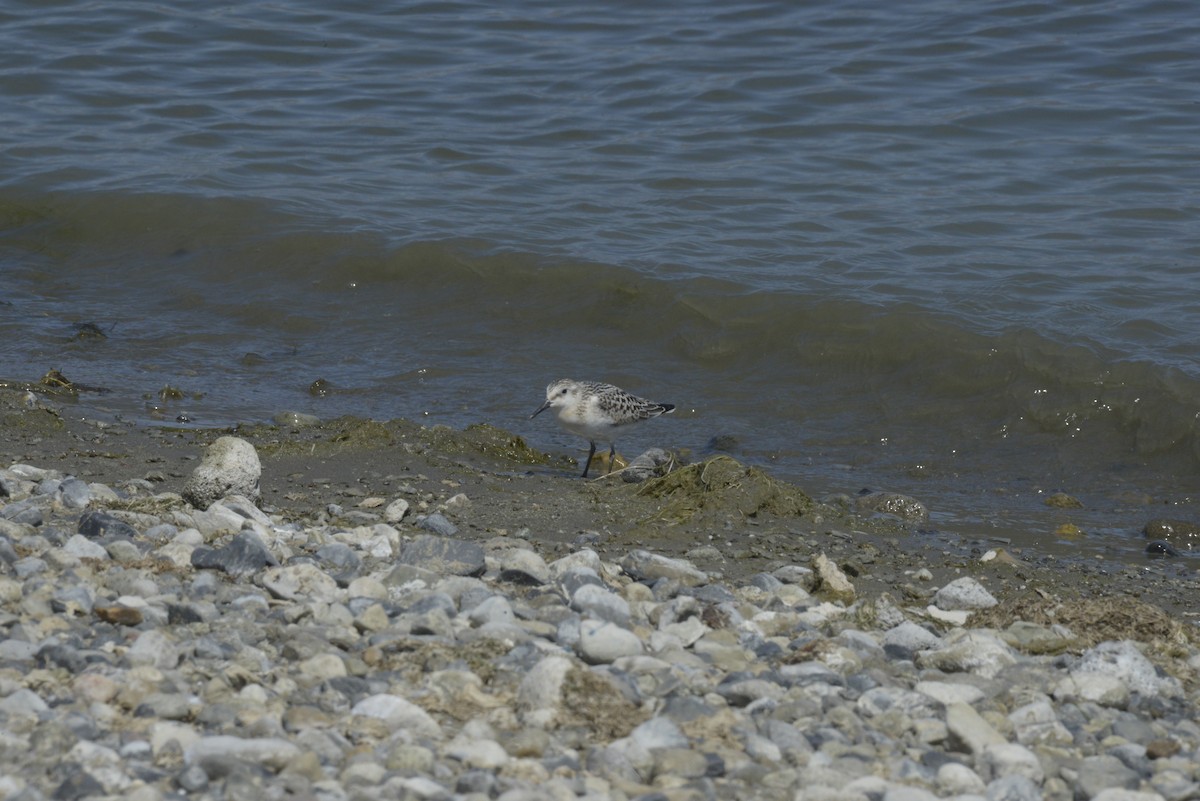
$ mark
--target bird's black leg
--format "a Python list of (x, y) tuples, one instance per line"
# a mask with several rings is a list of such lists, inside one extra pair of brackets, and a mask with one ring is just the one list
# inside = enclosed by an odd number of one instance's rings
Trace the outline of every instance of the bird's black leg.
[(587, 478), (590, 464), (595, 453), (596, 447), (595, 442), (590, 442), (590, 446), (589, 455), (585, 464), (585, 467), (582, 474), (582, 478)]
[(606, 475), (612, 472), (612, 468), (614, 463), (615, 453), (615, 443), (610, 443), (610, 451), (607, 470)]

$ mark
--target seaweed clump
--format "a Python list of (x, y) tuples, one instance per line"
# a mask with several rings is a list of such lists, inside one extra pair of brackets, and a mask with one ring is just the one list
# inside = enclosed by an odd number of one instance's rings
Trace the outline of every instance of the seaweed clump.
[(433, 449), (442, 454), (462, 455), (477, 452), (490, 457), (520, 464), (540, 464), (549, 461), (546, 456), (529, 447), (522, 437), (488, 424), (481, 423), (469, 425), (461, 431), (444, 426), (436, 426), (428, 430), (428, 439)]
[(1019, 620), (1044, 626), (1059, 624), (1067, 627), (1075, 636), (1080, 646), (1086, 648), (1109, 640), (1131, 640), (1145, 643), (1153, 650), (1170, 654), (1189, 645), (1200, 645), (1200, 634), (1155, 605), (1128, 597), (1105, 597), (1063, 600), (1032, 593), (1006, 600), (994, 607), (973, 613), (971, 626), (1003, 629)]
[(638, 491), (639, 495), (665, 501), (656, 516), (667, 523), (682, 523), (698, 515), (727, 516), (734, 513), (751, 518), (767, 515), (779, 517), (800, 516), (809, 511), (815, 502), (799, 488), (773, 478), (759, 468), (745, 466), (729, 456), (720, 455), (676, 470), (664, 476), (649, 480)]

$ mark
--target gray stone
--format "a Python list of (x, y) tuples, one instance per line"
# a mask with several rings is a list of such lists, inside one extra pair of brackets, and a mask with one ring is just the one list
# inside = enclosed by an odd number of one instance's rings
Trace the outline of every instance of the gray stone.
[(841, 674), (821, 662), (814, 661), (783, 665), (778, 672), (788, 684), (794, 686), (824, 685), (835, 686), (841, 686), (845, 683)]
[(568, 675), (575, 667), (570, 659), (560, 655), (549, 655), (542, 658), (526, 673), (519, 686), (516, 700), (518, 713), (525, 724), (532, 727), (549, 729), (554, 727), (562, 714), (563, 687)]
[(86, 668), (87, 664), (83, 654), (76, 648), (64, 643), (49, 641), (39, 648), (36, 656), (38, 664), (45, 666), (55, 666), (63, 668), (74, 674), (80, 673)]
[(441, 727), (431, 716), (420, 707), (405, 699), (391, 694), (376, 694), (363, 699), (354, 705), (350, 712), (354, 715), (379, 719), (392, 731), (407, 730), (418, 736), (433, 737), (441, 737)]
[(897, 687), (876, 687), (862, 693), (854, 705), (864, 717), (869, 718), (897, 712), (907, 717), (926, 718), (933, 717), (940, 712), (942, 706), (925, 694)]
[(1045, 780), (1044, 771), (1038, 758), (1033, 752), (1020, 744), (1002, 742), (986, 745), (983, 749), (979, 761), (979, 771), (983, 779), (990, 781), (996, 778), (1012, 775), (1018, 775), (1029, 779), (1039, 785)]
[(947, 706), (957, 702), (972, 704), (982, 699), (985, 695), (983, 691), (971, 684), (947, 682), (923, 681), (918, 683), (913, 687), (917, 691), (923, 693)]
[(796, 763), (805, 760), (809, 754), (813, 753), (813, 747), (800, 729), (788, 722), (771, 718), (766, 718), (760, 722), (760, 729), (763, 735), (769, 739), (778, 747), (783, 755)]
[(686, 748), (690, 745), (688, 739), (676, 723), (667, 717), (656, 716), (640, 724), (629, 734), (629, 738), (637, 747), (647, 750), (652, 750), (670, 748)]
[(592, 619), (612, 622), (621, 626), (627, 626), (630, 621), (630, 604), (623, 598), (600, 585), (588, 583), (581, 586), (571, 595), (571, 608)]
[(1026, 776), (1017, 774), (1010, 774), (999, 778), (989, 783), (986, 788), (985, 793), (986, 801), (1042, 801), (1043, 795), (1039, 784)]
[(384, 520), (390, 524), (395, 524), (401, 522), (408, 512), (410, 508), (409, 502), (402, 498), (398, 498), (389, 503), (384, 510)]
[(940, 608), (946, 610), (974, 610), (990, 608), (998, 604), (997, 599), (976, 580), (970, 577), (962, 577), (947, 584), (937, 591), (934, 597), (934, 603)]
[(89, 539), (113, 539), (117, 538), (130, 539), (137, 537), (136, 529), (107, 512), (96, 510), (92, 510), (84, 513), (80, 518), (77, 530), (79, 534)]
[(187, 767), (177, 775), (176, 782), (180, 788), (189, 793), (196, 793), (204, 790), (208, 787), (209, 781), (208, 776), (204, 769), (198, 765), (192, 765)]
[[(1164, 796), (1156, 792), (1140, 791), (1121, 788), (1106, 788), (1093, 795), (1090, 801), (1176, 801), (1176, 799), (1164, 799)], [(1196, 795), (1190, 795), (1177, 800), (1184, 801), (1184, 799), (1194, 799)]]
[(421, 518), (417, 522), (418, 527), (431, 532), (442, 537), (454, 537), (458, 532), (458, 527), (451, 522), (443, 515), (439, 513), (434, 513)]
[(1134, 790), (1140, 786), (1141, 778), (1137, 772), (1131, 769), (1115, 756), (1108, 754), (1085, 757), (1079, 765), (1077, 785), (1086, 798), (1093, 798), (1104, 789), (1115, 788)]
[(33, 556), (20, 559), (13, 563), (12, 567), (17, 578), (24, 579), (43, 573), (49, 568), (46, 560)]
[(30, 500), (9, 504), (0, 508), (0, 516), (14, 524), (31, 526), (35, 528), (42, 526), (45, 518), (41, 505), (47, 502), (43, 499), (30, 499)]
[(1024, 745), (1054, 745), (1065, 746), (1073, 743), (1073, 736), (1059, 720), (1053, 706), (1046, 700), (1039, 700), (1023, 706), (1009, 714), (1018, 742)]
[(1127, 743), (1109, 748), (1109, 755), (1116, 757), (1127, 767), (1142, 777), (1148, 778), (1153, 771), (1152, 765), (1145, 746), (1135, 743)]
[(468, 768), (490, 771), (498, 771), (502, 769), (510, 762), (511, 758), (502, 746), (494, 740), (488, 739), (471, 739), (459, 737), (448, 745), (444, 753)]
[(885, 632), (882, 639), (884, 647), (892, 646), (900, 648), (910, 653), (915, 653), (919, 651), (938, 648), (942, 643), (942, 638), (916, 623), (909, 621), (904, 621)]
[(74, 534), (63, 546), (63, 551), (80, 559), (98, 559), (107, 560), (109, 556), (108, 551), (101, 545), (80, 534)]
[(175, 520), (182, 525), (195, 528), (207, 539), (217, 535), (228, 533), (234, 533), (242, 530), (246, 522), (246, 518), (218, 501), (213, 501), (208, 509), (202, 510), (197, 509), (188, 514), (176, 512)]
[(939, 669), (945, 672), (970, 672), (986, 678), (993, 678), (1003, 669), (1016, 663), (1016, 656), (1008, 645), (991, 633), (981, 630), (958, 629), (950, 633), (938, 649), (922, 651), (916, 659), (918, 667)]
[(245, 738), (227, 735), (215, 735), (203, 737), (185, 748), (184, 753), (186, 764), (199, 766), (205, 768), (226, 759), (233, 758), (260, 765), (275, 771), (280, 770), (301, 754), (300, 748), (294, 744), (281, 738)]
[(566, 573), (575, 570), (589, 570), (594, 575), (599, 576), (603, 569), (602, 563), (597, 553), (591, 549), (585, 548), (569, 554), (552, 562), (548, 566), (551, 576), (555, 580), (561, 580)]
[(813, 557), (812, 566), (817, 578), (817, 583), (813, 591), (825, 597), (848, 604), (856, 598), (856, 591), (852, 583), (838, 565), (825, 554), (821, 553)]
[(21, 688), (0, 700), (0, 712), (9, 715), (37, 715), (49, 711), (50, 707), (38, 694), (29, 689)]
[(67, 774), (67, 778), (63, 780), (55, 790), (53, 796), (54, 801), (80, 801), (82, 799), (106, 795), (104, 785), (90, 773), (76, 765), (64, 766), (62, 772)]
[(673, 457), (661, 448), (651, 448), (631, 460), (626, 467), (620, 473), (623, 481), (629, 483), (640, 483), (661, 474), (665, 466), (671, 463)]
[(118, 563), (127, 564), (139, 561), (144, 557), (139, 548), (132, 542), (128, 540), (116, 540), (106, 545), (106, 551), (111, 558)]
[(947, 762), (939, 767), (936, 776), (937, 789), (944, 795), (980, 794), (984, 792), (986, 785), (976, 772), (967, 766), (956, 762)]
[(608, 586), (599, 576), (596, 571), (588, 567), (573, 567), (560, 572), (557, 576), (557, 584), (569, 600), (581, 587), (587, 585), (593, 585), (608, 591)]
[(784, 696), (784, 688), (777, 683), (763, 678), (759, 678), (736, 674), (731, 674), (717, 686), (716, 693), (726, 699), (731, 706), (738, 707), (744, 707), (762, 699), (779, 700)]
[(150, 717), (162, 720), (188, 720), (194, 717), (199, 710), (201, 704), (198, 698), (180, 693), (152, 693), (143, 699), (134, 712), (137, 717)]
[(882, 796), (882, 801), (937, 801), (938, 796), (929, 791), (919, 787), (906, 785), (893, 785), (888, 787)]
[(336, 573), (347, 574), (355, 574), (361, 565), (362, 560), (350, 546), (340, 542), (326, 544), (317, 550), (315, 555), (323, 567)]
[(685, 560), (671, 558), (641, 550), (634, 550), (620, 560), (621, 567), (637, 581), (651, 582), (663, 578), (675, 580), (684, 586), (693, 587), (708, 583), (708, 575)]
[(1161, 694), (1178, 695), (1181, 690), (1178, 681), (1167, 677), (1160, 677), (1154, 665), (1141, 652), (1133, 642), (1127, 641), (1101, 643), (1085, 652), (1072, 674), (1099, 673), (1117, 678), (1132, 691), (1145, 695), (1153, 696)]
[(514, 623), (516, 618), (511, 605), (507, 598), (497, 595), (488, 598), (476, 605), (468, 614), (468, 620), (476, 627), (492, 624), (509, 624)]
[[(230, 512), (245, 521), (251, 521), (269, 529), (274, 525), (270, 517), (260, 510), (254, 500), (241, 494), (230, 494), (217, 500), (207, 510), (211, 512), (215, 511), (214, 506), (225, 512)], [(235, 527), (241, 529), (242, 524)]]
[(176, 537), (179, 532), (178, 526), (168, 523), (160, 523), (149, 528), (142, 533), (143, 538), (156, 544), (162, 544), (170, 542)]
[(1061, 679), (1054, 687), (1052, 693), (1055, 700), (1061, 702), (1077, 702), (1082, 701), (1120, 709), (1126, 708), (1130, 699), (1130, 692), (1128, 687), (1119, 677), (1099, 672), (1075, 672)]
[(55, 590), (51, 607), (57, 612), (75, 616), (91, 614), (93, 610), (95, 598), (95, 592), (92, 587), (85, 585), (74, 585), (76, 586), (61, 587)]
[(343, 591), (339, 589), (337, 582), (315, 565), (304, 563), (269, 568), (262, 573), (261, 578), (262, 585), (276, 597), (287, 601), (324, 601), (329, 602), (342, 600)]
[(479, 576), (486, 570), (485, 554), (477, 543), (440, 536), (428, 535), (418, 535), (404, 545), (398, 560), (400, 564), (413, 566), (442, 575)]
[(266, 567), (278, 565), (278, 561), (270, 552), (257, 534), (248, 530), (243, 530), (236, 535), (225, 545), (216, 549), (201, 546), (192, 551), (191, 565), (198, 569), (207, 569), (220, 570), (232, 576), (240, 578), (252, 575)]
[(1001, 734), (978, 714), (975, 709), (966, 703), (955, 702), (947, 705), (946, 714), (946, 725), (952, 739), (969, 753), (980, 755), (989, 747), (1004, 745), (1008, 742)]
[(59, 486), (58, 491), (63, 505), (68, 509), (79, 510), (86, 508), (90, 504), (92, 497), (92, 491), (87, 483), (77, 478), (71, 477), (64, 480)]
[(230, 495), (242, 495), (256, 502), (261, 497), (260, 482), (262, 469), (258, 455), (253, 445), (246, 440), (230, 436), (219, 437), (210, 445), (203, 458), (186, 482), (181, 494), (184, 499), (198, 509), (207, 509), (213, 502)]
[(143, 631), (126, 653), (125, 658), (133, 666), (146, 665), (152, 666), (161, 670), (170, 670), (178, 666), (181, 656), (179, 649), (171, 638), (157, 630)]
[(0, 641), (0, 661), (25, 662), (32, 662), (40, 650), (38, 644), (22, 640), (6, 639)]
[(518, 548), (507, 551), (502, 557), (500, 567), (500, 580), (526, 586), (540, 586), (550, 581), (550, 574), (548, 566), (542, 557), (536, 553), (526, 548)]
[(580, 638), (576, 648), (581, 658), (590, 664), (608, 664), (622, 657), (640, 655), (644, 649), (641, 639), (629, 630), (610, 622), (586, 620), (581, 623)]

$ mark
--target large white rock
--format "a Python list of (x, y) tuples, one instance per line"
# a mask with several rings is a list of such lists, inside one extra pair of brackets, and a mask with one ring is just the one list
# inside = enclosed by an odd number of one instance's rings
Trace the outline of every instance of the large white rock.
[(226, 436), (218, 439), (208, 448), (200, 465), (195, 469), (182, 490), (182, 497), (198, 509), (207, 509), (213, 502), (230, 495), (243, 495), (256, 503), (261, 497), (260, 482), (262, 469), (258, 455), (252, 444), (241, 438)]

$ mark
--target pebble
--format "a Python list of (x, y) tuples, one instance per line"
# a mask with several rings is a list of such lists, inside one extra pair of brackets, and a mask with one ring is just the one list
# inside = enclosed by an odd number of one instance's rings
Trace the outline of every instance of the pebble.
[[(585, 547), (549, 562), (523, 534), (475, 542), (439, 513), (412, 519), (407, 501), (379, 499), (385, 521), (308, 519), (260, 510), (247, 492), (222, 494), (204, 506), (163, 493), (160, 514), (121, 512), (117, 490), (28, 465), (14, 465), (0, 474), (0, 566), (0, 750), (21, 756), (0, 769), (0, 798), (264, 798), (577, 799), (868, 799), (875, 801), (958, 799), (1173, 801), (1200, 797), (1200, 731), (1195, 678), (1200, 652), (1183, 644), (1169, 673), (1142, 644), (1121, 640), (1072, 653), (1068, 631), (1026, 623), (1001, 633), (968, 627), (969, 613), (996, 601), (976, 578), (958, 578), (910, 606), (889, 596), (865, 597), (838, 565), (819, 552), (809, 564), (776, 566), (739, 584), (718, 580), (686, 560), (634, 549), (611, 563)], [(475, 506), (464, 497), (443, 506), (469, 531)]]
[(413, 537), (402, 549), (398, 562), (403, 565), (418, 567), (436, 574), (446, 574), (466, 576), (481, 575), (487, 567), (483, 549), (474, 542), (454, 539), (449, 535), (438, 536), (425, 534)]

